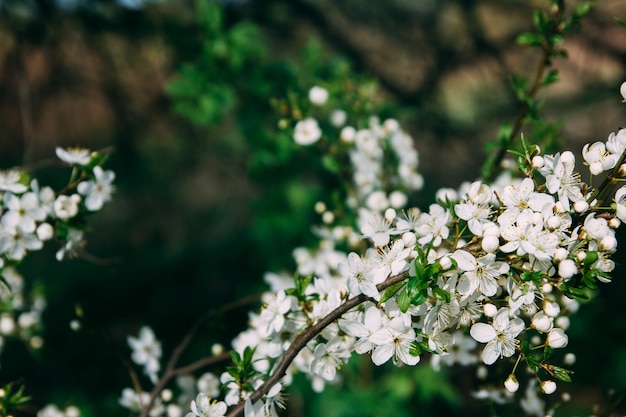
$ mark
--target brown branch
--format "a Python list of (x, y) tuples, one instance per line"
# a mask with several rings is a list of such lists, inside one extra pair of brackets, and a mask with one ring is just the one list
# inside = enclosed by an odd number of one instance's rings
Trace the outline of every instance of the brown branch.
[(542, 46), (542, 56), (535, 70), (535, 74), (530, 88), (527, 93), (527, 100), (523, 101), (521, 110), (514, 121), (512, 129), (507, 139), (505, 144), (500, 144), (498, 151), (492, 162), (488, 173), (484, 179), (489, 182), (494, 180), (497, 172), (496, 169), (505, 157), (508, 151), (508, 146), (512, 143), (515, 138), (519, 136), (523, 127), (530, 108), (529, 101), (534, 100), (539, 90), (543, 84), (543, 80), (545, 76), (545, 72), (551, 65), (555, 45), (548, 39), (549, 35), (559, 35), (563, 34), (562, 22), (565, 9), (564, 0), (557, 1), (557, 8), (553, 19), (552, 30), (546, 39)]
[[(309, 342), (323, 331), (328, 326), (341, 317), (350, 310), (360, 304), (372, 299), (364, 294), (360, 294), (346, 301), (315, 324), (308, 328), (297, 336), (284, 354), (278, 365), (268, 379), (252, 393), (249, 398), (253, 403), (259, 400), (285, 375), (288, 368), (298, 354)], [(377, 286), (378, 290), (381, 291), (407, 278), (406, 274), (402, 273), (388, 278), (387, 280)], [(226, 417), (234, 417), (239, 416), (243, 413), (245, 402), (241, 401), (230, 410)]]

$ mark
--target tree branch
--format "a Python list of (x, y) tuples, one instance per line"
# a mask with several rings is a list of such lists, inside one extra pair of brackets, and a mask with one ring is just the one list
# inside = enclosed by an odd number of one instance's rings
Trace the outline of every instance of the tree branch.
[[(353, 308), (366, 301), (372, 299), (364, 294), (360, 294), (346, 301), (315, 324), (308, 328), (297, 336), (284, 354), (278, 365), (268, 379), (251, 394), (250, 399), (253, 403), (259, 400), (285, 375), (288, 368), (298, 354), (309, 342), (323, 331), (328, 326)], [(407, 278), (407, 274), (403, 273), (388, 278), (387, 280), (377, 286), (378, 290), (381, 291)], [(245, 406), (245, 402), (241, 401), (230, 410), (226, 417), (234, 417), (242, 415)]]

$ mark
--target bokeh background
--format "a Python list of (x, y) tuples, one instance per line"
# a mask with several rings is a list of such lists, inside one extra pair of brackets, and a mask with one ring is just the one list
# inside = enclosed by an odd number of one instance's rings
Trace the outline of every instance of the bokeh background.
[[(484, 143), (495, 139), (500, 125), (513, 121), (519, 108), (509, 82), (512, 73), (530, 75), (537, 63), (539, 51), (515, 44), (520, 33), (531, 30), (533, 8), (548, 8), (548, 1), (484, 0), (390, 0), (385, 2), (313, 0), (150, 1), (132, 0), (1, 0), (0, 5), (0, 167), (32, 166), (53, 156), (55, 146), (78, 146), (112, 150), (109, 166), (117, 174), (115, 200), (92, 218), (92, 231), (87, 235), (89, 258), (56, 263), (53, 248), (31, 255), (20, 269), (31, 285), (44, 286), (48, 302), (44, 317), (44, 349), (33, 353), (21, 343), (7, 342), (0, 360), (0, 382), (21, 381), (34, 401), (23, 415), (32, 415), (45, 403), (78, 404), (85, 416), (129, 416), (117, 403), (122, 388), (130, 385), (126, 337), (145, 324), (154, 328), (167, 357), (199, 315), (265, 289), (263, 273), (292, 269), (291, 250), (312, 241), (310, 225), (318, 220), (312, 206), (333, 184), (307, 165), (307, 159), (277, 139), (285, 133), (276, 128), (280, 115), (270, 102), (318, 83), (356, 83), (372, 90), (373, 108), (398, 118), (415, 139), (427, 188), (411, 198), (417, 206), (428, 207), (437, 188), (476, 179), (485, 156)], [(562, 80), (540, 93), (545, 103), (544, 118), (558, 124), (563, 147), (578, 154), (584, 143), (603, 139), (626, 122), (626, 108), (620, 105), (619, 86), (626, 78), (626, 29), (614, 20), (626, 17), (625, 0), (602, 0), (563, 43), (570, 57), (554, 61)], [(463, 394), (472, 380), (453, 371), (436, 374), (426, 366), (389, 373), (357, 363), (347, 367), (345, 385), (317, 396), (300, 380), (289, 396), (288, 416), (488, 415), (489, 410)], [(561, 415), (590, 415), (595, 404), (604, 409), (626, 392), (626, 348), (625, 273), (621, 265), (612, 284), (600, 288), (597, 301), (584, 305), (573, 319), (569, 347), (578, 354), (573, 383), (560, 389), (572, 392), (572, 401), (560, 409)], [(225, 314), (205, 325), (183, 358), (183, 364), (208, 354), (213, 343), (226, 344), (247, 322), (246, 307)], [(54, 181), (54, 172), (43, 169), (34, 174)], [(81, 331), (70, 330), (69, 322), (80, 318)], [(624, 404), (617, 404), (614, 415), (625, 414)], [(623, 248), (614, 259), (624, 265)]]

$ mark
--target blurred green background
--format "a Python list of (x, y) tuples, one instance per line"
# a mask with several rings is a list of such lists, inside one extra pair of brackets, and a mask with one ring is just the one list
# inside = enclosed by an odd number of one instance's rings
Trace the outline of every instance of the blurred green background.
[[(508, 81), (512, 73), (530, 74), (539, 58), (536, 50), (515, 45), (518, 34), (531, 29), (533, 7), (547, 7), (547, 1), (455, 0), (393, 0), (386, 2), (311, 0), (154, 1), (2, 0), (0, 8), (0, 166), (27, 165), (53, 156), (55, 146), (114, 147), (108, 166), (117, 173), (115, 200), (92, 218), (87, 250), (94, 258), (56, 263), (53, 248), (32, 254), (20, 269), (30, 284), (44, 285), (48, 303), (44, 317), (44, 348), (34, 354), (18, 342), (6, 343), (0, 362), (0, 384), (20, 380), (34, 399), (27, 416), (46, 403), (77, 404), (86, 416), (129, 416), (117, 403), (122, 388), (132, 384), (126, 367), (129, 355), (125, 337), (147, 323), (162, 341), (166, 358), (200, 314), (264, 289), (263, 272), (293, 269), (291, 250), (314, 240), (309, 226), (318, 220), (312, 206), (335, 185), (311, 155), (297, 149), (285, 132), (276, 127), (281, 115), (270, 103), (291, 93), (305, 94), (312, 85), (359, 86), (373, 100), (361, 109), (398, 118), (415, 139), (427, 188), (411, 200), (426, 208), (437, 188), (476, 179), (484, 158), (484, 144), (496, 138), (499, 126), (516, 118), (517, 103)], [(578, 154), (584, 143), (603, 139), (626, 121), (617, 88), (626, 78), (626, 30), (613, 19), (626, 17), (626, 1), (602, 0), (564, 44), (570, 57), (555, 62), (562, 80), (543, 92), (545, 119), (560, 124), (564, 147)], [(285, 416), (380, 416), (488, 415), (489, 409), (466, 396), (473, 377), (454, 369), (437, 374), (427, 366), (388, 372), (368, 366), (360, 357), (347, 366), (344, 386), (314, 396), (306, 381), (296, 381)], [(572, 322), (569, 348), (579, 356), (571, 386), (572, 402), (561, 409), (561, 415), (588, 414), (595, 403), (610, 404), (609, 389), (623, 394), (626, 389), (626, 324), (623, 297), (626, 285), (622, 266), (611, 284), (601, 288), (598, 301), (583, 306)], [(209, 353), (212, 343), (227, 343), (247, 322), (246, 309), (242, 307), (205, 325), (181, 361), (187, 363)], [(80, 332), (69, 329), (78, 307), (84, 312)], [(54, 172), (40, 171), (39, 178), (54, 178)], [(621, 248), (614, 259), (621, 264), (625, 253)]]

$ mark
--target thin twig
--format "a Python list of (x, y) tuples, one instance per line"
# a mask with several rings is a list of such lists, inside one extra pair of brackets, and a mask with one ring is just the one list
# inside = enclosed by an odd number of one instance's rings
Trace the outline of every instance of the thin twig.
[[(507, 154), (509, 145), (519, 136), (523, 127), (530, 108), (528, 101), (524, 101), (521, 109), (514, 121), (511, 131), (507, 138), (505, 143), (500, 144), (497, 154), (492, 161), (489, 171), (483, 180), (490, 182), (494, 180), (498, 167)], [(534, 100), (539, 90), (543, 84), (546, 69), (551, 66), (552, 57), (555, 45), (547, 39), (542, 48), (542, 56), (535, 70), (535, 74), (530, 88), (527, 94), (528, 99)], [(564, 1), (557, 1), (557, 7), (552, 26), (552, 34), (563, 34), (562, 23), (565, 9)]]
[[(285, 375), (288, 368), (301, 350), (305, 348), (307, 344), (327, 327), (353, 308), (366, 301), (372, 299), (364, 294), (360, 294), (346, 301), (315, 324), (308, 328), (297, 336), (286, 351), (274, 371), (266, 381), (253, 392), (249, 398), (253, 403), (259, 400)], [(402, 281), (408, 277), (403, 273), (388, 278), (387, 280), (377, 286), (378, 290), (381, 291), (390, 286)], [(245, 404), (242, 400), (230, 410), (226, 417), (233, 417), (240, 416), (243, 412)]]

